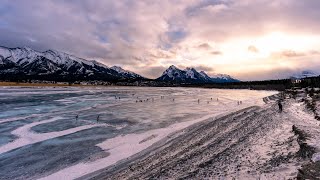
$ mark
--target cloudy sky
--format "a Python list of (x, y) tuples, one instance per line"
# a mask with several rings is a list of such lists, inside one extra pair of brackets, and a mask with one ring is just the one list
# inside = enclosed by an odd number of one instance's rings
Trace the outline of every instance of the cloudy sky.
[(118, 65), (151, 78), (160, 76), (163, 70), (172, 64), (181, 68), (194, 67), (200, 70), (205, 70), (208, 74), (221, 73), (229, 74), (243, 80), (276, 79), (286, 77), (299, 71), (306, 70), (320, 71), (320, 0), (174, 0), (16, 0), (0, 0), (0, 45), (10, 47), (27, 46), (39, 51), (53, 49), (69, 53), (80, 57), (97, 60), (107, 65)]

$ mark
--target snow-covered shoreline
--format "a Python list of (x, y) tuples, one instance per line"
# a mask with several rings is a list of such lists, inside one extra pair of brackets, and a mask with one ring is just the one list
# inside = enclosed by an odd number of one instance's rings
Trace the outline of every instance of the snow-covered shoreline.
[[(111, 154), (104, 158), (91, 162), (80, 163), (73, 166), (68, 167), (50, 175), (40, 178), (44, 180), (67, 179), (73, 179), (80, 178), (96, 171), (99, 171), (109, 167), (110, 166), (115, 166), (119, 161), (128, 159), (132, 156), (136, 155), (149, 148), (153, 150), (152, 146), (160, 141), (165, 141), (169, 137), (170, 137), (174, 134), (184, 132), (184, 129), (207, 120), (214, 119), (221, 117), (248, 107), (250, 104), (243, 104), (245, 105), (240, 105), (232, 111), (227, 110), (220, 113), (210, 114), (200, 118), (189, 121), (177, 123), (173, 124), (168, 127), (157, 129), (152, 130), (137, 134), (133, 134), (121, 135), (111, 139), (107, 139), (107, 140), (97, 145), (98, 147), (107, 152)], [(259, 104), (262, 105), (262, 99)]]
[[(84, 179), (117, 179), (140, 178), (148, 178), (152, 177), (163, 178), (170, 178), (187, 177), (187, 179), (202, 178), (253, 179), (259, 178), (268, 179), (296, 178), (301, 168), (304, 164), (308, 163), (309, 159), (301, 156), (301, 147), (297, 138), (292, 129), (293, 125), (301, 127), (310, 135), (306, 143), (310, 146), (315, 147), (319, 153), (319, 142), (318, 131), (314, 128), (319, 126), (320, 122), (315, 120), (311, 113), (306, 110), (303, 103), (288, 98), (284, 103), (285, 111), (279, 114), (274, 100), (260, 109), (250, 109), (239, 111), (232, 115), (232, 113), (220, 119), (224, 121), (232, 116), (234, 121), (243, 113), (247, 114), (253, 113), (246, 118), (255, 117), (250, 120), (254, 122), (258, 119), (257, 125), (262, 126), (261, 132), (251, 129), (247, 129), (260, 137), (254, 141), (255, 137), (249, 136), (247, 138), (248, 143), (237, 144), (234, 138), (229, 139), (230, 146), (235, 146), (233, 150), (236, 154), (223, 155), (229, 149), (221, 150), (222, 155), (217, 156), (212, 152), (206, 152), (211, 148), (210, 144), (215, 142), (209, 139), (204, 142), (200, 142), (212, 131), (191, 132), (187, 132), (170, 141), (179, 143), (185, 139), (190, 139), (177, 149), (178, 144), (170, 142), (165, 143), (157, 152), (149, 152), (139, 158), (127, 163), (121, 164), (119, 168), (115, 167), (94, 173), (88, 176), (81, 177)], [(208, 130), (211, 128), (207, 120), (199, 125)], [(202, 150), (198, 151), (195, 144), (199, 144)], [(312, 160), (317, 160), (317, 154), (313, 154)], [(217, 145), (223, 141), (226, 139), (220, 139)], [(208, 153), (214, 155), (212, 160)], [(210, 138), (219, 138), (215, 135)], [(240, 151), (236, 150), (238, 145)], [(230, 158), (236, 158), (230, 161)], [(219, 166), (225, 167), (220, 169)], [(177, 156), (174, 154), (182, 154)], [(183, 164), (179, 163), (182, 160)], [(196, 138), (198, 135), (200, 139)]]

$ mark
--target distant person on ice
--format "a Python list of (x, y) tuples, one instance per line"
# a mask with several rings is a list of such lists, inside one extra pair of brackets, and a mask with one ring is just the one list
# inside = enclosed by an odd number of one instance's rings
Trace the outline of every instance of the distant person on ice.
[(282, 112), (283, 109), (283, 105), (282, 107), (281, 101), (278, 101), (279, 112)]

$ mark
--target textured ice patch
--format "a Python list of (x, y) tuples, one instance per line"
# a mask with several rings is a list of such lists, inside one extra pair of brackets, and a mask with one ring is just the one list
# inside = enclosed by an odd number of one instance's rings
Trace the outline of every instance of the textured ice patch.
[(77, 132), (83, 130), (98, 126), (102, 126), (98, 124), (90, 125), (86, 125), (61, 131), (56, 132), (42, 133), (36, 133), (32, 131), (31, 132), (31, 128), (37, 125), (48, 123), (61, 119), (61, 117), (56, 117), (51, 119), (38, 122), (36, 122), (28, 124), (16, 129), (16, 130), (12, 131), (12, 134), (17, 136), (19, 138), (12, 142), (4, 145), (0, 147), (0, 154), (4, 153), (17, 148), (27, 145), (32, 144), (46, 140), (58, 137)]
[[(156, 129), (144, 132), (143, 133), (122, 135), (107, 140), (96, 145), (111, 155), (104, 158), (99, 159), (93, 162), (84, 163), (80, 163), (73, 166), (68, 167), (50, 175), (41, 179), (45, 180), (68, 179), (75, 179), (93, 172), (100, 170), (116, 163), (121, 160), (128, 158), (146, 149), (155, 143), (167, 137), (173, 133), (210, 118), (216, 118), (227, 114), (232, 111), (222, 111), (222, 112), (214, 114), (207, 115), (200, 118), (189, 121), (173, 124), (165, 128)], [(236, 109), (239, 110), (240, 108)]]

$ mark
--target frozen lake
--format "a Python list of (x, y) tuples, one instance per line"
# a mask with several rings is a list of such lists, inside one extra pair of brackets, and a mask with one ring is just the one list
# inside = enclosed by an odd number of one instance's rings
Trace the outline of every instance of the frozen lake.
[[(229, 90), (190, 88), (125, 87), (61, 87), (57, 88), (49, 87), (30, 88), (14, 87), (0, 87), (0, 167), (0, 177), (7, 179), (36, 178), (55, 179), (61, 177), (65, 179), (73, 179), (113, 164), (120, 160), (143, 150), (163, 138), (176, 131), (203, 120), (250, 106), (263, 104), (262, 98), (278, 93), (274, 91)], [(243, 103), (238, 104), (239, 100)]]

